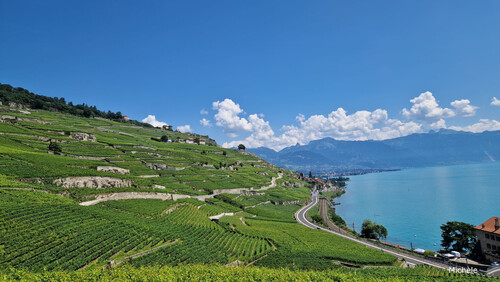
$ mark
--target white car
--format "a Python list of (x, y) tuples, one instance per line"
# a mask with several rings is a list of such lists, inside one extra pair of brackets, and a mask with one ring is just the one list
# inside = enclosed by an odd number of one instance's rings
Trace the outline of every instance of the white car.
[(500, 263), (498, 262), (493, 262), (492, 261), (491, 266), (496, 267), (500, 266)]

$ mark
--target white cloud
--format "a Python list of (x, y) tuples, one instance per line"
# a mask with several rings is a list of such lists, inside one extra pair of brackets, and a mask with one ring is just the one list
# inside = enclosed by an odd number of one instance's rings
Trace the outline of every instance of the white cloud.
[(150, 124), (154, 126), (155, 127), (161, 127), (168, 124), (164, 122), (156, 120), (156, 119), (155, 115), (148, 115), (147, 117), (142, 120), (142, 122)]
[(460, 131), (466, 131), (476, 133), (478, 133), (486, 131), (495, 131), (500, 130), (500, 122), (495, 120), (484, 119), (480, 119), (477, 123), (467, 126), (460, 127), (456, 126), (452, 126), (448, 128), (450, 129)]
[(403, 116), (409, 119), (415, 119), (432, 123), (444, 118), (449, 118), (455, 116), (455, 112), (448, 108), (440, 108), (436, 100), (431, 92), (427, 91), (427, 92), (422, 93), (417, 97), (409, 101), (414, 104), (408, 111), (405, 107), (402, 112)]
[[(312, 115), (308, 117), (301, 114), (297, 115), (295, 124), (282, 126), (280, 135), (274, 132), (268, 121), (264, 120), (264, 114), (253, 114), (248, 116), (248, 120), (239, 116), (243, 111), (239, 105), (228, 98), (221, 102), (213, 102), (213, 109), (217, 111), (215, 118), (217, 126), (222, 127), (225, 133), (231, 138), (237, 138), (237, 133), (250, 132), (249, 137), (224, 143), (223, 147), (235, 147), (241, 143), (250, 148), (262, 146), (278, 150), (298, 143), (304, 145), (311, 141), (329, 137), (339, 140), (383, 140), (405, 136), (416, 133), (420, 133), (447, 128), (446, 119), (458, 116), (469, 117), (475, 115), (478, 108), (471, 105), (468, 99), (456, 100), (451, 103), (452, 108), (441, 108), (431, 92), (425, 92), (409, 101), (414, 105), (409, 109), (403, 109), (402, 114), (409, 120), (405, 121), (390, 118), (387, 111), (383, 109), (377, 109), (373, 111), (359, 111), (349, 114), (343, 108), (339, 108), (326, 115)], [(500, 130), (500, 123), (494, 120), (480, 120), (479, 122), (467, 127), (449, 127), (450, 129), (477, 132), (488, 130)]]
[(183, 133), (191, 132), (192, 131), (190, 125), (182, 125), (184, 126), (180, 126), (176, 127), (177, 130)]
[(201, 109), (200, 112), (201, 115), (207, 115), (208, 113), (209, 112), (204, 109)]
[(299, 143), (304, 144), (310, 141), (327, 137), (331, 137), (340, 140), (380, 140), (402, 136), (421, 131), (420, 126), (414, 122), (405, 123), (398, 120), (388, 118), (387, 110), (378, 109), (372, 112), (366, 111), (358, 111), (350, 115), (341, 107), (336, 110), (331, 112), (328, 116), (318, 115), (314, 115), (306, 119), (303, 115), (296, 116), (299, 126), (286, 126), (283, 128), (285, 132), (284, 135), (291, 137)]
[(236, 147), (237, 145), (242, 143), (246, 145), (247, 143), (249, 147), (260, 147), (264, 146), (267, 147), (270, 145), (274, 145), (280, 142), (280, 139), (274, 136), (274, 132), (268, 122), (261, 118), (257, 114), (253, 114), (249, 116), (249, 122), (252, 126), (252, 134), (244, 140), (238, 141), (234, 141), (227, 143), (222, 144), (225, 147)]
[(234, 103), (231, 99), (226, 99), (221, 102), (220, 101), (212, 102), (213, 109), (217, 111), (215, 115), (216, 125), (222, 127), (225, 133), (231, 136), (237, 136), (237, 133), (244, 132), (248, 132), (252, 131), (252, 126), (247, 119), (239, 117), (239, 116), (243, 111), (238, 104)]
[(451, 104), (455, 109), (455, 114), (458, 116), (468, 117), (473, 116), (476, 114), (476, 109), (477, 111), (478, 107), (470, 105), (470, 101), (467, 99), (463, 99), (461, 100), (457, 100), (452, 102)]
[(204, 118), (201, 120), (200, 119), (200, 124), (205, 127), (212, 127), (212, 125), (210, 121), (211, 120), (208, 120)]
[(494, 96), (491, 102), (491, 105), (494, 106), (500, 106), (500, 100), (495, 97)]
[(277, 150), (297, 144), (306, 144), (311, 141), (327, 137), (331, 137), (340, 140), (381, 140), (403, 136), (421, 131), (421, 126), (414, 122), (409, 122), (405, 123), (401, 121), (393, 119), (389, 119), (386, 110), (378, 109), (372, 112), (366, 111), (358, 111), (351, 115), (347, 115), (346, 111), (340, 107), (327, 116), (321, 115), (314, 115), (307, 118), (303, 115), (299, 114), (296, 118), (298, 125), (292, 125), (282, 126), (282, 135), (276, 136), (269, 123), (256, 115), (249, 115), (249, 122), (252, 126), (252, 134), (245, 139), (224, 143), (223, 147), (234, 147), (241, 143), (245, 144), (248, 148), (265, 146)]
[(445, 129), (446, 127), (446, 123), (444, 119), (440, 119), (440, 120), (434, 122), (429, 125), (429, 129), (434, 130)]

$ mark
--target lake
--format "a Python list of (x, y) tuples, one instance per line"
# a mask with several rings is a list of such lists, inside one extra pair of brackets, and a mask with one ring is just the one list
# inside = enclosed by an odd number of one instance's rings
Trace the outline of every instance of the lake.
[(388, 237), (386, 241), (408, 247), (412, 244), (414, 248), (421, 248), (429, 250), (440, 250), (441, 234), (440, 226), (448, 221), (461, 221), (477, 226), (493, 216), (500, 216), (500, 163), (480, 164), (422, 168), (362, 175), (358, 176), (351, 176), (346, 189), (346, 193), (336, 200), (342, 204), (336, 207), (337, 212), (346, 222), (350, 228), (354, 227), (356, 231), (360, 232), (363, 219), (369, 219), (385, 226), (388, 230)]

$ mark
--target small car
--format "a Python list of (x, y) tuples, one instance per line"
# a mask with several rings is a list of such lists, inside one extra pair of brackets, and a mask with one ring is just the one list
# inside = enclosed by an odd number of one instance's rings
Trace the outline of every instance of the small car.
[(500, 263), (498, 262), (492, 262), (491, 265), (492, 266), (496, 267), (499, 266), (500, 266)]

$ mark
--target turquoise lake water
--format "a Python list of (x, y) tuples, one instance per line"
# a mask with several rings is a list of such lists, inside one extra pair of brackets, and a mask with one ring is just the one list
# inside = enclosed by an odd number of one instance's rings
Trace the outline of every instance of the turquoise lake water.
[(440, 226), (448, 221), (460, 221), (469, 223), (475, 226), (480, 224), (493, 216), (500, 216), (500, 163), (488, 163), (485, 164), (464, 165), (410, 169), (399, 171), (368, 174), (359, 176), (351, 176), (347, 186), (346, 193), (336, 200), (342, 204), (336, 207), (337, 212), (352, 229), (353, 222), (355, 230), (359, 232), (364, 219), (369, 219), (385, 226), (388, 230), (388, 237), (386, 241), (408, 247), (412, 243), (414, 248), (421, 248), (429, 250), (440, 250), (441, 232)]

